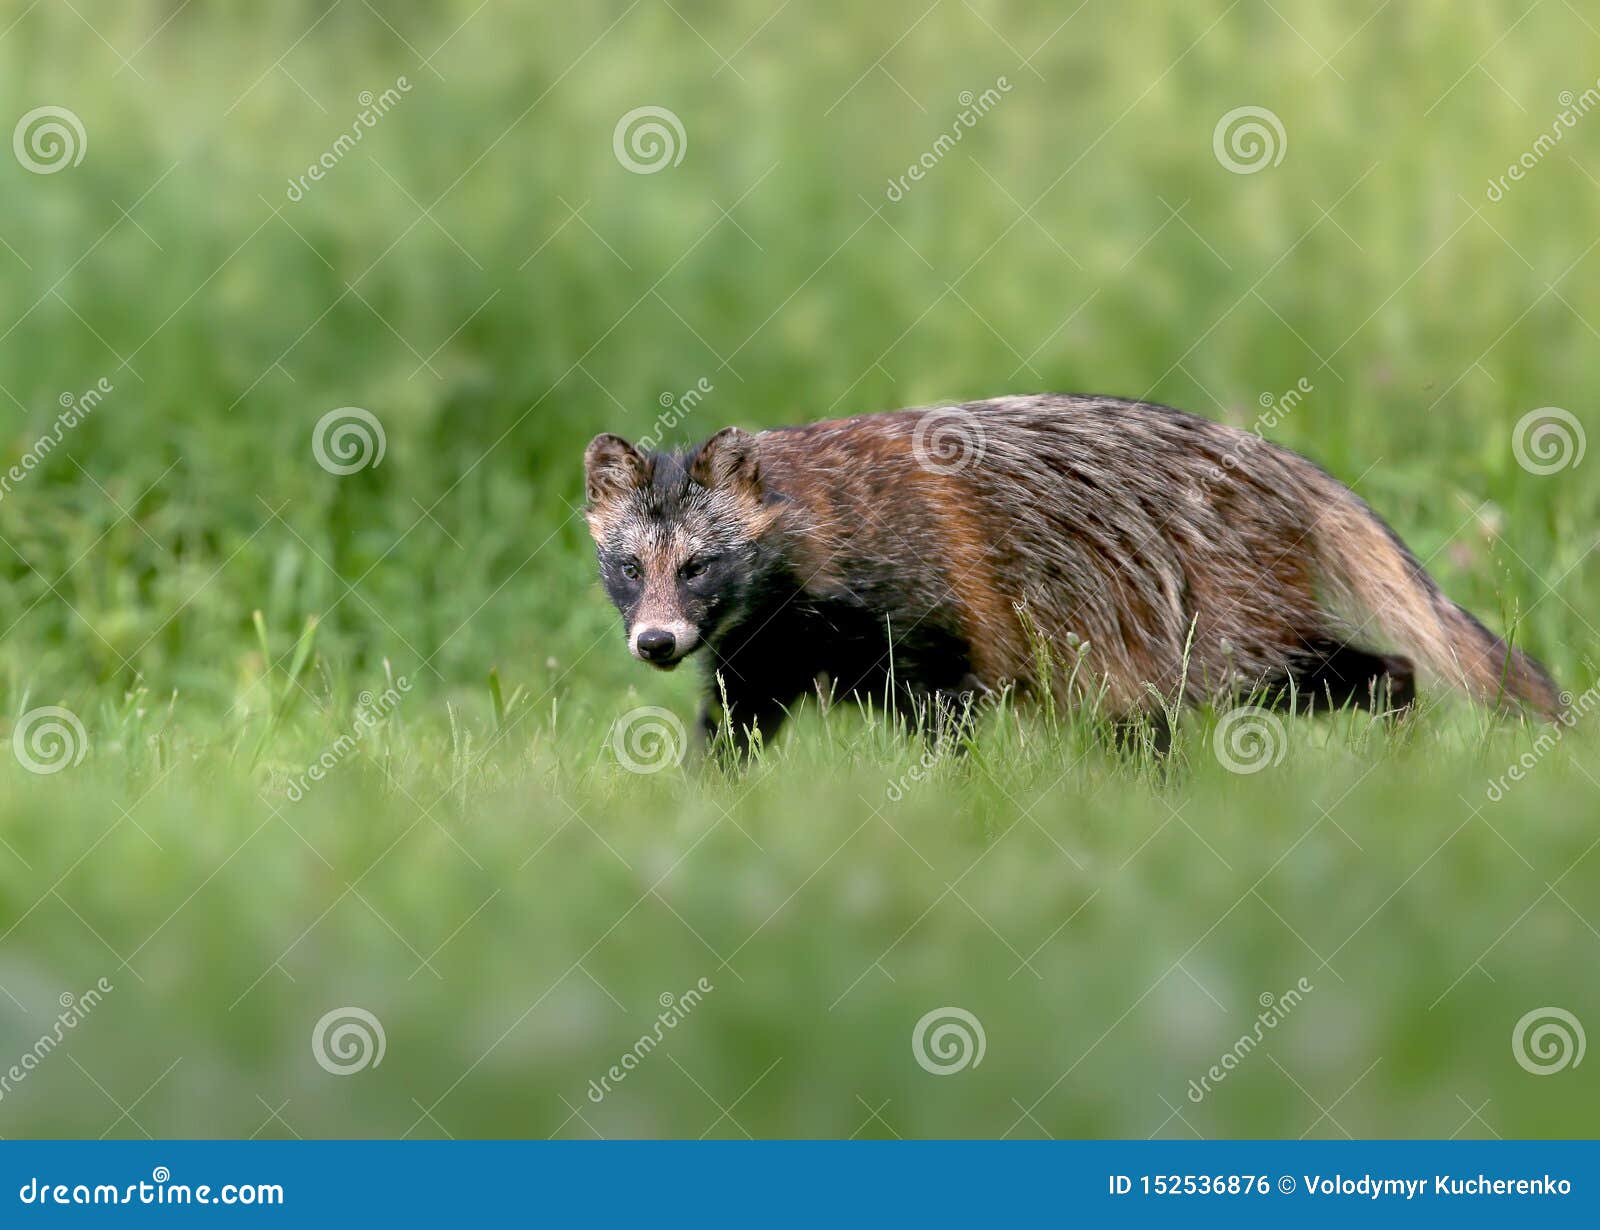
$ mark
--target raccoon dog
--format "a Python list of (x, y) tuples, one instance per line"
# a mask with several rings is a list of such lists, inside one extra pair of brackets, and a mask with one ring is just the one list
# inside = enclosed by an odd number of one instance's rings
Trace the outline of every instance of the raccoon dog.
[(770, 738), (792, 705), (825, 676), (833, 693), (924, 717), (973, 696), (1010, 688), (1023, 697), (1047, 685), (1062, 703), (1098, 703), (1111, 718), (1160, 718), (1166, 707), (1252, 695), (1303, 709), (1345, 706), (1404, 710), (1417, 685), (1455, 689), (1488, 706), (1521, 706), (1553, 719), (1563, 707), (1547, 672), (1447, 598), (1396, 534), (1355, 493), (1305, 458), (1245, 432), (1163, 406), (1102, 397), (1043, 395), (884, 413), (750, 434), (728, 427), (688, 452), (644, 452), (614, 434), (596, 436), (585, 453), (586, 513), (605, 589), (624, 617), (631, 653), (664, 670), (699, 651), (709, 667), (702, 730), (730, 730), (740, 751), (755, 728)]

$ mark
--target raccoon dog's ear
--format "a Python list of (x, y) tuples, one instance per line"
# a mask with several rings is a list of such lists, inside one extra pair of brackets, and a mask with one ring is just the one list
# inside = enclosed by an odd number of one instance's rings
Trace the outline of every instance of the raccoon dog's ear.
[(587, 447), (584, 459), (586, 497), (591, 504), (599, 504), (627, 493), (643, 485), (649, 479), (650, 462), (636, 447), (615, 434), (602, 434), (595, 437)]
[(721, 488), (758, 495), (762, 486), (757, 444), (754, 436), (736, 427), (727, 427), (716, 433), (700, 447), (690, 465), (689, 474), (693, 481), (709, 489)]

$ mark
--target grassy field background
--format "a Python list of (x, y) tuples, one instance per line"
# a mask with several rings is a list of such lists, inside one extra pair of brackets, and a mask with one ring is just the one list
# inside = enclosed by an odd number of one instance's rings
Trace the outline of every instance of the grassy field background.
[[(1593, 1135), (1600, 1063), (1538, 1075), (1517, 1061), (1512, 1032), (1535, 1009), (1600, 1023), (1600, 769), (1587, 722), (1553, 737), (1442, 703), (1396, 730), (1352, 716), (1266, 728), (1267, 766), (1230, 772), (1217, 713), (1187, 717), (1164, 766), (1118, 758), (1073, 715), (992, 714), (970, 756), (935, 758), (874, 717), (806, 711), (744, 776), (627, 769), (616, 724), (645, 705), (689, 717), (694, 680), (654, 675), (628, 657), (576, 515), (581, 447), (599, 429), (685, 442), (713, 431), (1043, 388), (1149, 397), (1248, 427), (1290, 388), (1311, 389), (1265, 430), (1350, 482), (1416, 547), (1449, 593), (1532, 650), (1580, 698), (1596, 679), (1600, 489), (1577, 451), (1600, 373), (1600, 121), (1581, 99), (1600, 74), (1600, 23), (1573, 4), (1053, 5), (944, 0), (836, 9), (658, 0), (587, 5), (44, 3), (0, 17), (0, 128), (54, 105), (82, 124), (47, 174), (0, 149), (0, 458), (20, 476), (0, 489), (0, 1078), (0, 1135), (1402, 1135)], [(383, 431), (382, 462), (334, 475), (313, 454), (316, 424), (344, 406), (366, 410)], [(979, 1022), (982, 1060), (941, 1076), (918, 1063), (912, 1036), (926, 1013), (957, 1007)], [(382, 1062), (336, 1076), (313, 1053), (318, 1021), (351, 1007), (383, 1031)], [(639, 174), (614, 149), (619, 120), (646, 105), (677, 118), (665, 166)], [(1276, 117), (1265, 166), (1237, 174), (1215, 148), (1220, 121), (1246, 105)], [(1575, 416), (1550, 466), (1518, 464), (1517, 423), (1545, 406)], [(890, 188), (987, 89), (995, 100), (898, 200)], [(293, 184), (389, 89), (385, 113), (295, 198)], [(657, 1028), (667, 996), (688, 1007), (611, 1089), (591, 1087)], [(1223, 1081), (1191, 1086), (1305, 982)], [(93, 409), (58, 431), (68, 397)], [(1526, 780), (1490, 789), (1522, 757)]]

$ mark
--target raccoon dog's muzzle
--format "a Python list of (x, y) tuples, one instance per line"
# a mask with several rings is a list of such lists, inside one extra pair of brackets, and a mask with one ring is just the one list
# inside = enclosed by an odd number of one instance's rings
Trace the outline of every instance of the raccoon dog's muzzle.
[(630, 633), (630, 650), (637, 658), (663, 669), (671, 669), (699, 644), (699, 630), (682, 619), (664, 622), (640, 621)]

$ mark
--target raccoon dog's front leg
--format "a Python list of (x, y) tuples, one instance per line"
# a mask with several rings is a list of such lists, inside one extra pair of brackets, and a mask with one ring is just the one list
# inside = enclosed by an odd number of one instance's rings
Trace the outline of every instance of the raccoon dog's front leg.
[(758, 731), (763, 744), (771, 740), (788, 716), (787, 709), (799, 699), (799, 690), (780, 695), (766, 689), (756, 689), (719, 674), (711, 677), (700, 710), (698, 723), (703, 750), (710, 756), (736, 764), (745, 762), (748, 758), (754, 735)]
[(972, 738), (983, 706), (993, 702), (998, 695), (971, 673), (966, 673), (955, 687), (919, 687), (913, 684), (903, 689), (899, 711), (909, 730), (930, 743), (962, 748)]

